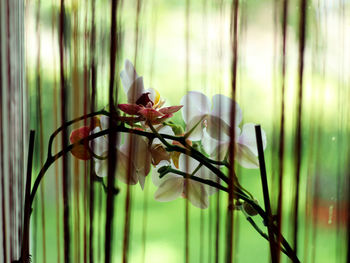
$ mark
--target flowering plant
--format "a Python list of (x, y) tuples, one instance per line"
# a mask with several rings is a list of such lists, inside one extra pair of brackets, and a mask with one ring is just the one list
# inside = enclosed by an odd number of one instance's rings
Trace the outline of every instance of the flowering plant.
[[(25, 211), (27, 211), (29, 224), (30, 212), (36, 192), (45, 173), (51, 164), (60, 157), (70, 152), (78, 159), (92, 162), (94, 174), (98, 182), (103, 182), (103, 177), (114, 176), (117, 180), (130, 185), (140, 184), (142, 190), (147, 178), (151, 173), (152, 181), (157, 188), (154, 194), (155, 199), (161, 202), (168, 202), (183, 196), (194, 206), (205, 210), (209, 205), (209, 196), (218, 191), (228, 192), (234, 205), (229, 210), (242, 211), (248, 221), (260, 235), (270, 242), (271, 247), (278, 247), (294, 262), (299, 262), (293, 250), (279, 231), (269, 210), (261, 208), (250, 192), (242, 187), (234, 171), (234, 160), (244, 168), (253, 169), (261, 168), (262, 176), (264, 172), (263, 152), (267, 144), (265, 132), (252, 123), (247, 123), (242, 126), (242, 111), (237, 103), (230, 98), (220, 94), (214, 95), (211, 100), (201, 92), (191, 90), (182, 98), (179, 105), (165, 107), (166, 101), (155, 89), (144, 89), (143, 76), (139, 76), (131, 62), (127, 60), (120, 76), (127, 99), (126, 103), (118, 104), (117, 112), (102, 110), (88, 114), (66, 123), (52, 134), (49, 143), (48, 157), (35, 181), (32, 189), (26, 197)], [(58, 133), (74, 123), (88, 118), (94, 118), (93, 125), (81, 127), (72, 131), (70, 137), (71, 144), (54, 156), (51, 152), (52, 142)], [(268, 230), (269, 236), (254, 223), (253, 216), (261, 216)], [(182, 126), (171, 121), (172, 115), (180, 110), (186, 127)], [(108, 184), (106, 190), (118, 194), (119, 190)], [(29, 250), (22, 250), (22, 258), (27, 256)], [(262, 183), (267, 186), (266, 178), (262, 177)], [(29, 242), (29, 238), (24, 236), (25, 244)], [(25, 230), (23, 235), (30, 235)], [(267, 187), (264, 191), (268, 196)], [(115, 167), (108, 165), (114, 163)]]

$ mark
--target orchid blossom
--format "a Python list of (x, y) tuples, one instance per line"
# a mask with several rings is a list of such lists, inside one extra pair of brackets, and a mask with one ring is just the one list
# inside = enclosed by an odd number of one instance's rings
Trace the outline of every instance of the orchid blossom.
[[(151, 164), (155, 165), (159, 164), (162, 160), (170, 160), (170, 153), (167, 152), (159, 139), (154, 139), (150, 145), (146, 138), (132, 134), (126, 134), (123, 145), (119, 145), (115, 148), (117, 153), (116, 155), (117, 167), (115, 174), (118, 179), (125, 183), (135, 185), (138, 181), (140, 184), (142, 189), (144, 188), (145, 178), (149, 173), (151, 168)], [(108, 136), (103, 136), (95, 139), (91, 144), (91, 148), (94, 147), (93, 151), (95, 155), (94, 162), (95, 160), (95, 171), (98, 176), (102, 177), (107, 176), (108, 170)], [(101, 116), (98, 127), (94, 129), (93, 134), (108, 127), (109, 117)], [(158, 129), (158, 132), (163, 134), (174, 135), (172, 129), (168, 126), (164, 126)]]
[[(163, 202), (171, 201), (176, 199), (181, 196), (188, 199), (195, 207), (203, 209), (207, 208), (209, 204), (209, 200), (208, 196), (216, 192), (216, 188), (203, 184), (190, 178), (184, 178), (183, 176), (170, 172), (161, 178), (155, 173), (152, 174), (152, 181), (158, 188), (154, 195), (156, 200)], [(218, 178), (208, 169), (200, 165), (200, 163), (184, 154), (180, 154), (178, 164), (172, 159), (171, 162), (163, 161), (157, 166), (159, 167), (169, 165), (174, 169), (178, 169), (183, 172), (190, 174), (195, 172), (195, 176), (214, 181)]]
[[(250, 123), (244, 124), (241, 131), (239, 127), (242, 120), (242, 112), (238, 104), (226, 96), (219, 94), (214, 95), (212, 99), (212, 105), (208, 97), (201, 93), (196, 91), (191, 91), (182, 98), (181, 103), (184, 105), (182, 115), (187, 127), (188, 137), (193, 140), (201, 140), (204, 150), (212, 157), (222, 160), (226, 156), (230, 143), (230, 128), (232, 103), (234, 103), (235, 111), (235, 118), (234, 129), (235, 139), (234, 137), (235, 152), (234, 156), (236, 161), (245, 168), (259, 168), (256, 139), (255, 135), (254, 124)], [(263, 142), (264, 150), (266, 147), (266, 134), (262, 131)]]
[(132, 115), (136, 115), (142, 118), (141, 120), (149, 121), (153, 124), (159, 124), (163, 122), (174, 115), (172, 114), (180, 110), (183, 106), (178, 106), (162, 107), (166, 101), (161, 98), (159, 92), (152, 88), (148, 89), (144, 89), (143, 78), (137, 74), (133, 65), (129, 60), (126, 60), (124, 69), (120, 74), (121, 79), (124, 90), (127, 95), (128, 104), (118, 104), (119, 109), (127, 114)]
[[(139, 182), (143, 190), (145, 178), (150, 171), (151, 163), (151, 159), (149, 154), (147, 154), (148, 150), (148, 144), (144, 138), (131, 134), (127, 134), (124, 139), (124, 143), (120, 145), (121, 138), (117, 137), (118, 144), (115, 148), (116, 154), (116, 162), (117, 164), (115, 172), (116, 178), (127, 184), (135, 185)], [(95, 139), (91, 143), (95, 156), (94, 160), (95, 164), (95, 170), (97, 176), (104, 177), (108, 175), (108, 136), (103, 136)], [(104, 116), (100, 117), (100, 125), (91, 132), (95, 133), (108, 128), (109, 118)]]

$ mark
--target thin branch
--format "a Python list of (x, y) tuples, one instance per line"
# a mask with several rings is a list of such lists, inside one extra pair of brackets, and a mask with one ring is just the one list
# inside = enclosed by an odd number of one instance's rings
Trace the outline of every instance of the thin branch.
[(84, 142), (92, 140), (101, 136), (107, 135), (109, 133), (109, 129), (107, 129), (100, 132), (93, 134), (90, 135), (83, 139), (82, 139), (76, 143), (68, 145), (67, 147), (59, 152), (53, 156), (48, 156), (36, 179), (33, 186), (30, 197), (30, 206), (31, 208), (36, 193), (40, 184), (40, 183), (46, 172), (49, 168), (54, 162), (65, 154), (69, 152), (73, 149), (73, 147), (84, 143)]
[(110, 115), (107, 111), (103, 110), (101, 110), (88, 114), (84, 115), (70, 121), (66, 122), (61, 126), (53, 132), (49, 139), (48, 148), (48, 158), (51, 157), (52, 157), (52, 147), (53, 141), (58, 134), (64, 129), (73, 124), (79, 121), (89, 118), (99, 115), (105, 115), (110, 116)]
[[(228, 178), (226, 176), (220, 169), (216, 167), (209, 161), (210, 159), (205, 156), (204, 155), (193, 148), (189, 146), (188, 148), (184, 148), (176, 145), (172, 145), (168, 143), (165, 139), (166, 138), (173, 139), (171, 138), (176, 138), (176, 141), (182, 142), (187, 140), (183, 136), (179, 141), (179, 137), (178, 137), (163, 134), (159, 134), (155, 128), (153, 127), (151, 123), (148, 123), (153, 133), (166, 147), (168, 151), (175, 151), (188, 155), (192, 157), (201, 163), (206, 163), (205, 166), (211, 170), (213, 172), (221, 179), (226, 183), (228, 182)], [(184, 143), (188, 145), (186, 142)]]
[(218, 183), (214, 182), (210, 180), (204, 179), (190, 174), (177, 170), (178, 169), (169, 168), (168, 171), (168, 173), (174, 173), (182, 176), (185, 178), (187, 178), (195, 181), (200, 182), (209, 186), (211, 186), (223, 191), (228, 192), (228, 188), (227, 188), (223, 186)]
[(192, 173), (191, 176), (194, 176), (202, 166), (204, 164), (199, 163), (199, 164), (196, 168)]
[(34, 148), (35, 132), (36, 131), (32, 130), (30, 132), (29, 147), (28, 152), (27, 173), (26, 183), (25, 190), (25, 202), (24, 206), (23, 227), (23, 235), (21, 251), (21, 258), (24, 262), (29, 256), (29, 241), (30, 221), (31, 205), (28, 198), (30, 195), (31, 182), (32, 174), (32, 168)]
[[(181, 137), (164, 134), (159, 134), (157, 131), (154, 133), (128, 128), (121, 124), (113, 128), (117, 132), (131, 133), (146, 137), (150, 140), (152, 140), (157, 137), (161, 140), (168, 149), (168, 151), (176, 151), (190, 156), (204, 165), (225, 182), (227, 182), (227, 178), (221, 170), (213, 165), (212, 160), (193, 148), (186, 143), (186, 139), (182, 136)], [(49, 168), (56, 160), (72, 150), (74, 146), (85, 143), (98, 137), (107, 135), (110, 131), (110, 128), (88, 136), (73, 144), (71, 144), (56, 154), (52, 156), (51, 151), (52, 143), (54, 138), (63, 128), (68, 126), (75, 122), (82, 120), (88, 117), (92, 117), (100, 114), (108, 116), (111, 115), (107, 112), (103, 110), (97, 112), (82, 116), (67, 123), (55, 131), (51, 136), (49, 142), (49, 150), (47, 158), (35, 181), (30, 195), (29, 202), (31, 209), (34, 198), (42, 179)], [(180, 171), (170, 168), (169, 171), (180, 175), (216, 188), (223, 191), (228, 192), (229, 189), (215, 182), (195, 176), (192, 176)], [(266, 222), (267, 216), (266, 212), (239, 188), (235, 188), (238, 190), (235, 194), (236, 197), (245, 201), (251, 205)], [(295, 254), (295, 253), (283, 236), (281, 234), (281, 239), (283, 247), (282, 250), (293, 262), (300, 262)], [(167, 143), (165, 139), (168, 139), (180, 142), (185, 146), (188, 145), (190, 148), (185, 148), (174, 145)], [(272, 222), (270, 228), (276, 235), (280, 234), (277, 227)], [(257, 231), (261, 234), (264, 232)], [(256, 227), (252, 226), (257, 230)]]
[(265, 162), (263, 145), (261, 131), (261, 126), (256, 124), (255, 129), (255, 130), (257, 146), (259, 163), (261, 179), (263, 191), (264, 202), (265, 208), (267, 215), (267, 223), (268, 233), (270, 244), (270, 250), (272, 263), (277, 263), (278, 259), (278, 255), (275, 242), (275, 239), (271, 226), (273, 224), (272, 217), (271, 206), (269, 197), (268, 184), (267, 179)]
[[(281, 233), (279, 233), (277, 226), (276, 227), (273, 223), (269, 226), (273, 229), (272, 230), (276, 235), (279, 234), (281, 235), (281, 238), (282, 244), (284, 247), (287, 253), (286, 255), (292, 260), (294, 261), (292, 262), (298, 263), (300, 262), (296, 255), (294, 250), (291, 247), (287, 241), (283, 236)], [(265, 222), (267, 218), (267, 215), (265, 211), (256, 203), (251, 199), (244, 196), (239, 196), (239, 198), (245, 201), (251, 205), (258, 213), (262, 218)]]
[[(252, 218), (249, 216), (246, 217), (247, 220), (253, 227), (262, 237), (268, 241), (269, 241), (268, 235), (262, 231)], [(284, 254), (288, 255), (287, 251), (283, 248), (281, 248), (281, 250)]]

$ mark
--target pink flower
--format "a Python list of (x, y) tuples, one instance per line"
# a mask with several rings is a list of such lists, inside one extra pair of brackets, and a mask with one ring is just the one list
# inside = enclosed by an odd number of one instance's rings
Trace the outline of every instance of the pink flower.
[(182, 108), (182, 105), (178, 106), (162, 107), (164, 108), (157, 109), (153, 108), (149, 103), (148, 106), (139, 105), (135, 104), (119, 104), (118, 106), (120, 110), (121, 110), (127, 114), (132, 115), (137, 115), (146, 121), (150, 121), (153, 124), (159, 124), (166, 120), (174, 115), (172, 114), (178, 111)]
[(160, 108), (165, 104), (165, 100), (161, 98), (159, 92), (154, 89), (144, 89), (143, 78), (137, 74), (134, 67), (130, 61), (126, 59), (124, 70), (120, 74), (121, 79), (124, 90), (127, 95), (128, 100), (128, 104), (118, 104), (119, 109), (127, 114), (131, 115), (135, 115), (141, 117), (141, 120), (149, 121), (153, 124), (159, 124), (163, 122), (174, 115), (172, 114), (180, 110), (183, 106), (176, 106), (166, 107)]

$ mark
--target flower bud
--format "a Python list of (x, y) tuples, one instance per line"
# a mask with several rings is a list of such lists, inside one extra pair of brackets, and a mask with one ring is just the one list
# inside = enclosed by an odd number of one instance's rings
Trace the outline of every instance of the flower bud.
[[(252, 205), (246, 202), (243, 203), (243, 208), (246, 213), (250, 216), (254, 216), (258, 214), (258, 212), (254, 209)], [(258, 203), (257, 200), (254, 200), (255, 203)]]
[(200, 147), (199, 143), (194, 142), (193, 144), (192, 142), (192, 146), (195, 150), (200, 151)]
[[(75, 145), (74, 146), (71, 151), (72, 154), (77, 158), (83, 160), (87, 160), (91, 158), (91, 154), (89, 150), (89, 144), (86, 140), (83, 144), (79, 144)], [(86, 126), (84, 126), (77, 129), (73, 130), (70, 136), (70, 142), (74, 144), (87, 137), (90, 133), (90, 127)]]
[(153, 165), (157, 165), (163, 160), (170, 161), (170, 155), (162, 145), (158, 144), (150, 148), (150, 152), (152, 157), (152, 163)]

